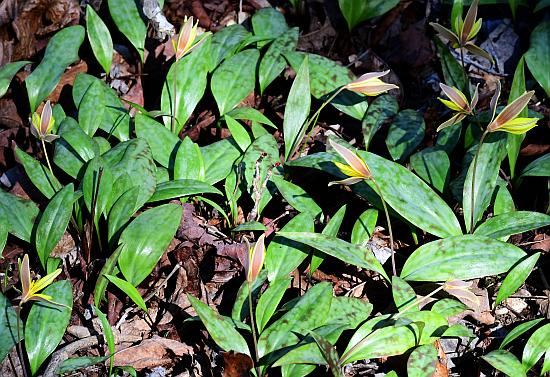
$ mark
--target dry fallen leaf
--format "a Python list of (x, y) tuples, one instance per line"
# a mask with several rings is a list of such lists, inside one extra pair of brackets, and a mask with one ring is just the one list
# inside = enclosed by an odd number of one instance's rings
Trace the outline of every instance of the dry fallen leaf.
[(150, 339), (146, 339), (139, 344), (122, 350), (115, 354), (114, 361), (114, 366), (131, 366), (137, 370), (168, 364), (173, 362), (173, 356), (180, 356), (192, 354), (192, 347), (186, 345), (180, 342), (155, 336)]

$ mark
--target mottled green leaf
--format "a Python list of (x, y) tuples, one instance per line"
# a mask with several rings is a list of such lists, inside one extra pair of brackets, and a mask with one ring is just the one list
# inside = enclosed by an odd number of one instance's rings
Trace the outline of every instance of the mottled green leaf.
[(15, 149), (15, 154), (23, 166), (27, 175), (31, 181), (46, 198), (50, 199), (61, 186), (57, 179), (50, 171), (50, 170), (32, 157), (16, 146)]
[(247, 344), (245, 340), (237, 331), (234, 324), (230, 318), (220, 315), (207, 305), (190, 295), (186, 295), (212, 338), (220, 348), (226, 351), (232, 350), (243, 354), (250, 355), (250, 352)]
[[(207, 76), (209, 69), (208, 62), (208, 58), (210, 51), (210, 37), (206, 36), (207, 40), (200, 45), (196, 50), (176, 62), (174, 62), (170, 68), (163, 86), (161, 100), (161, 111), (168, 114), (175, 116), (173, 132), (178, 135), (190, 117), (203, 96), (207, 86)], [(164, 125), (170, 129), (172, 121), (170, 117), (164, 117)], [(174, 87), (174, 75), (177, 79)]]
[(109, 356), (83, 356), (81, 357), (74, 357), (63, 360), (59, 365), (56, 371), (56, 373), (60, 375), (65, 374), (89, 367), (98, 364), (103, 363)]
[(537, 363), (544, 353), (548, 352), (550, 348), (550, 324), (546, 324), (535, 331), (529, 339), (526, 344), (523, 351), (522, 359), (522, 363), (523, 367), (526, 372), (530, 370)]
[(394, 8), (399, 2), (399, 0), (371, 0), (367, 1), (361, 0), (339, 0), (338, 2), (343, 15), (347, 22), (350, 31), (356, 27), (360, 23), (365, 20), (380, 16)]
[(66, 186), (53, 196), (52, 200), (49, 202), (42, 215), (36, 229), (35, 240), (36, 251), (44, 268), (51, 253), (65, 232), (71, 217), (74, 200), (75, 201), (73, 183)]
[(18, 337), (17, 330), (17, 315), (10, 301), (0, 292), (0, 332), (2, 335), (0, 342), (0, 363), (2, 362), (12, 349), (18, 342), (18, 338), (22, 338), (22, 334)]
[(129, 40), (136, 49), (143, 63), (144, 58), (145, 40), (147, 32), (147, 27), (144, 21), (141, 17), (140, 3), (134, 0), (109, 0), (108, 5), (110, 14), (119, 31)]
[(146, 140), (150, 147), (154, 160), (166, 168), (172, 168), (177, 148), (179, 146), (180, 140), (177, 136), (157, 121), (140, 113), (137, 113), (134, 119), (136, 135), (140, 138)]
[(230, 138), (226, 138), (201, 148), (202, 155), (204, 160), (205, 172), (205, 180), (207, 183), (214, 184), (226, 178), (230, 172), (236, 160), (240, 157), (242, 153), (236, 144), (234, 140)]
[(373, 234), (376, 224), (378, 217), (378, 210), (371, 208), (363, 212), (356, 221), (352, 229), (351, 242), (355, 244), (365, 245), (371, 238)]
[(213, 35), (211, 48), (209, 56), (210, 58), (209, 67), (209, 71), (213, 71), (221, 61), (232, 56), (239, 46), (250, 34), (241, 24), (234, 24), (224, 27)]
[[(268, 40), (271, 40), (276, 38), (283, 34), (288, 28), (284, 15), (273, 7), (266, 7), (255, 12), (252, 18), (252, 25), (255, 36)], [(266, 42), (262, 41), (257, 43), (260, 49)]]
[(409, 109), (399, 112), (390, 126), (386, 140), (386, 144), (393, 159), (401, 161), (405, 160), (418, 146), (423, 141), (425, 130), (425, 125), (423, 116), (414, 110)]
[(204, 162), (202, 156), (199, 146), (188, 137), (185, 137), (177, 149), (174, 166), (174, 179), (179, 180), (183, 179), (188, 180), (194, 180), (203, 181), (205, 176)]
[(25, 347), (29, 362), (32, 374), (34, 375), (42, 364), (56, 348), (61, 341), (71, 317), (73, 303), (72, 288), (71, 283), (67, 280), (62, 280), (54, 283), (41, 292), (52, 297), (52, 300), (58, 304), (43, 302), (34, 303), (30, 311), (25, 324)]
[(533, 176), (550, 177), (550, 152), (538, 158), (527, 165), (523, 170), (521, 174), (522, 177)]
[[(33, 228), (35, 220), (39, 212), (39, 210), (36, 204), (30, 200), (27, 200), (6, 192), (0, 188), (0, 217), (6, 220), (9, 233), (25, 241), (30, 242)], [(17, 216), (12, 215), (17, 213)]]
[(373, 271), (377, 272), (389, 280), (389, 279), (383, 268), (374, 255), (370, 248), (349, 243), (333, 236), (329, 236), (322, 234), (306, 232), (301, 229), (301, 232), (291, 232), (283, 228), (277, 235), (296, 242), (304, 244), (321, 251), (326, 254), (330, 255), (347, 263)]
[(438, 191), (442, 193), (445, 189), (446, 183), (448, 182), (450, 175), (450, 161), (446, 152), (440, 148), (428, 147), (412, 155), (410, 159), (411, 166), (419, 176)]
[(433, 344), (429, 344), (418, 347), (412, 352), (407, 361), (407, 377), (431, 377), (436, 371), (436, 365), (438, 361), (438, 354), (436, 349)]
[(514, 355), (507, 351), (503, 350), (496, 350), (491, 352), (486, 355), (482, 356), (482, 360), (483, 359), (496, 369), (502, 372), (510, 377), (525, 377), (525, 373), (521, 363)]
[[(329, 236), (337, 237), (339, 230), (344, 218), (346, 210), (346, 205), (343, 205), (332, 217), (323, 229), (322, 234)], [(326, 255), (322, 252), (318, 250), (313, 250), (309, 273), (310, 277), (317, 269), (324, 260)]]
[(515, 211), (502, 214), (488, 219), (477, 228), (474, 233), (476, 235), (484, 236), (497, 239), (507, 239), (509, 236), (522, 233), (550, 225), (550, 216), (539, 212), (523, 211)]
[(17, 61), (16, 62), (12, 62), (6, 64), (0, 68), (0, 99), (6, 93), (13, 78), (18, 71), (26, 65), (32, 62), (28, 61)]
[(250, 49), (237, 54), (222, 63), (216, 70), (212, 76), (211, 83), (211, 89), (221, 115), (231, 110), (253, 91), (255, 86), (256, 66), (260, 55), (258, 50)]
[(526, 257), (522, 260), (510, 270), (499, 288), (497, 297), (495, 301), (495, 306), (517, 291), (526, 280), (531, 273), (541, 253), (537, 253), (529, 257)]
[(527, 64), (531, 73), (545, 91), (548, 96), (550, 96), (550, 71), (549, 67), (550, 57), (550, 22), (547, 21), (539, 23), (531, 33), (530, 42), (530, 46), (528, 50), (525, 54), (525, 61)]
[(105, 103), (104, 90), (100, 81), (93, 81), (86, 91), (80, 103), (78, 114), (78, 118), (79, 124), (82, 128), (89, 136), (93, 136), (103, 120), (105, 111)]
[(66, 68), (71, 64), (78, 60), (78, 50), (83, 41), (85, 32), (83, 27), (79, 25), (75, 25), (61, 29), (48, 42), (44, 56), (41, 62), (25, 80), (31, 113), (35, 111), (43, 100), (54, 90)]
[(407, 311), (412, 310), (419, 310), (418, 304), (412, 305), (417, 298), (416, 294), (411, 286), (404, 280), (397, 276), (392, 276), (392, 291), (393, 299), (398, 311), (402, 311), (407, 307)]
[(112, 61), (113, 51), (113, 44), (109, 30), (105, 24), (94, 10), (93, 7), (88, 4), (86, 7), (86, 28), (89, 42), (95, 57), (102, 67), (106, 74), (109, 74)]
[(121, 270), (124, 276), (132, 285), (136, 286), (144, 280), (151, 272), (172, 240), (179, 226), (182, 214), (182, 206), (174, 204), (165, 204), (145, 211), (132, 221), (122, 233), (119, 241), (123, 246), (118, 262)]
[(415, 250), (406, 261), (401, 273), (401, 277), (409, 281), (446, 281), (459, 279), (464, 280), (496, 275), (506, 272), (526, 254), (516, 246), (485, 237), (469, 235), (451, 237), (428, 243)]
[(305, 212), (310, 213), (313, 217), (317, 217), (322, 213), (322, 209), (318, 206), (308, 193), (306, 192), (300, 187), (286, 180), (281, 176), (276, 175), (272, 176), (271, 180), (277, 187), (277, 188), (285, 200), (295, 209), (300, 212)]
[(199, 194), (209, 193), (222, 194), (219, 190), (212, 186), (201, 181), (186, 179), (177, 179), (164, 182), (158, 184), (155, 193), (149, 198), (148, 202), (154, 202)]
[(453, 299), (440, 299), (432, 306), (431, 310), (439, 314), (445, 318), (448, 318), (462, 313), (467, 310), (468, 310), (468, 306), (457, 300)]
[[(507, 142), (508, 162), (509, 160), (511, 178), (513, 179), (515, 175), (515, 168), (521, 145), (525, 137), (525, 134), (516, 135), (508, 133), (507, 138)], [(518, 63), (515, 72), (508, 100), (509, 103), (521, 96), (526, 90), (524, 67), (524, 57), (522, 57)], [(528, 111), (527, 107), (520, 112), (519, 117), (528, 117)]]
[[(268, 271), (268, 277), (269, 281), (274, 281), (275, 279), (287, 277), (292, 271), (298, 267), (303, 260), (308, 256), (309, 248), (305, 245), (301, 243), (292, 241), (277, 234), (268, 245), (265, 260), (265, 267)], [(314, 231), (313, 216), (309, 213), (305, 212), (298, 215), (291, 219), (281, 230), (285, 232), (308, 231)]]
[(395, 97), (387, 94), (376, 97), (372, 102), (371, 102), (365, 116), (362, 121), (362, 130), (364, 139), (365, 149), (369, 150), (369, 146), (375, 135), (382, 126), (397, 114), (399, 106)]
[(540, 323), (545, 318), (538, 318), (523, 323), (518, 325), (511, 330), (506, 336), (498, 349), (502, 349), (514, 340)]
[[(463, 69), (461, 65), (457, 60), (451, 53), (448, 47), (436, 37), (435, 42), (439, 55), (445, 83), (448, 85), (457, 87), (459, 90), (464, 91), (466, 90), (467, 80)], [(452, 127), (459, 127), (456, 125)]]
[(250, 136), (248, 132), (243, 125), (242, 125), (236, 120), (227, 114), (224, 117), (227, 127), (230, 131), (231, 135), (242, 151), (245, 151), (252, 142)]
[(310, 90), (310, 84), (308, 62), (307, 56), (303, 61), (297, 73), (289, 93), (286, 104), (283, 122), (283, 129), (285, 145), (285, 160), (291, 158), (293, 154), (300, 146), (306, 131), (305, 122), (309, 114), (311, 101)]
[(254, 108), (250, 107), (238, 107), (225, 114), (230, 116), (234, 119), (243, 120), (248, 120), (256, 122), (267, 125), (275, 129), (277, 129), (276, 125), (264, 115), (259, 111)]
[(291, 28), (280, 36), (271, 44), (260, 62), (259, 71), (259, 81), (261, 93), (263, 93), (266, 87), (280, 75), (287, 65), (287, 63), (282, 53), (287, 51), (291, 51), (295, 50), (298, 40), (299, 32), (299, 28)]
[(269, 288), (262, 293), (256, 307), (256, 325), (260, 333), (263, 331), (274, 313), (289, 285), (290, 281), (290, 277), (283, 277), (271, 281)]

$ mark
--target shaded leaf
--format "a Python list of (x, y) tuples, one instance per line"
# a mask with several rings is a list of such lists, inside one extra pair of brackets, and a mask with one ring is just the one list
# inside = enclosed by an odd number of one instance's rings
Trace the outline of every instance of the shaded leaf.
[(107, 27), (92, 7), (88, 4), (86, 7), (86, 28), (89, 42), (95, 57), (102, 67), (104, 71), (108, 74), (111, 66), (113, 53), (113, 44), (110, 33)]
[(355, 244), (365, 245), (372, 237), (376, 224), (378, 217), (378, 210), (370, 208), (363, 212), (356, 221), (352, 229), (351, 242)]
[(411, 166), (419, 176), (438, 191), (442, 193), (445, 189), (446, 183), (448, 182), (450, 174), (450, 161), (446, 152), (441, 149), (430, 147), (422, 150), (412, 155), (410, 159)]
[(11, 62), (6, 64), (0, 68), (0, 99), (6, 93), (13, 78), (18, 71), (26, 65), (32, 63), (29, 61), (17, 61), (15, 62)]
[(503, 281), (498, 291), (497, 297), (495, 301), (495, 306), (504, 300), (517, 291), (526, 280), (532, 271), (541, 253), (537, 253), (529, 257), (527, 257), (522, 260), (509, 271), (506, 277)]
[[(344, 218), (346, 210), (346, 205), (343, 205), (332, 217), (323, 229), (322, 234), (329, 236), (337, 237), (339, 230)], [(326, 255), (318, 250), (313, 250), (309, 273), (310, 277), (313, 274), (324, 260)]]
[(522, 358), (522, 364), (525, 371), (529, 371), (550, 348), (550, 324), (546, 324), (535, 331), (531, 336), (527, 342), (524, 348)]
[(287, 65), (287, 63), (282, 53), (287, 51), (291, 51), (295, 50), (298, 41), (299, 29), (295, 27), (286, 31), (271, 44), (264, 55), (259, 66), (259, 81), (261, 93), (263, 93), (268, 85), (280, 75)]
[(550, 225), (550, 216), (539, 212), (523, 211), (515, 211), (502, 214), (488, 219), (477, 228), (474, 233), (476, 235), (484, 236), (497, 239), (507, 239), (509, 236), (522, 233)]
[(550, 73), (549, 69), (550, 53), (550, 22), (546, 21), (538, 24), (532, 32), (530, 39), (530, 46), (524, 57), (530, 71), (541, 86), (545, 91), (548, 96), (550, 96)]
[(295, 209), (300, 212), (309, 212), (314, 218), (318, 216), (322, 213), (322, 210), (311, 197), (311, 196), (300, 187), (288, 181), (284, 180), (281, 176), (275, 175), (270, 179), (277, 187), (277, 188), (285, 200)]
[(347, 22), (350, 31), (356, 27), (360, 23), (365, 20), (380, 16), (394, 8), (399, 2), (399, 0), (371, 0), (367, 1), (357, 0), (339, 0), (338, 3), (343, 15)]
[(0, 342), (0, 363), (2, 362), (12, 349), (18, 342), (17, 325), (17, 315), (10, 301), (0, 292), (0, 332), (2, 335), (2, 339)]
[[(9, 233), (25, 241), (30, 242), (33, 228), (36, 217), (38, 216), (39, 210), (36, 204), (30, 200), (26, 200), (4, 191), (5, 190), (0, 189), (0, 218), (5, 219), (8, 227), (8, 233)], [(13, 216), (13, 214), (17, 214), (17, 216)]]
[(136, 49), (143, 63), (144, 60), (144, 48), (147, 29), (145, 22), (141, 17), (140, 10), (138, 3), (134, 0), (109, 0), (108, 5), (110, 14), (119, 31), (129, 40)]
[(498, 370), (511, 377), (522, 377), (526, 375), (524, 371), (521, 363), (514, 355), (507, 351), (501, 350), (495, 350), (482, 357), (485, 361)]
[(393, 299), (398, 311), (402, 311), (406, 308), (409, 310), (420, 310), (418, 305), (411, 306), (417, 298), (416, 294), (411, 286), (404, 280), (397, 276), (392, 276), (392, 291)]
[(393, 159), (402, 161), (408, 157), (418, 146), (424, 138), (425, 126), (424, 120), (421, 114), (414, 110), (407, 109), (400, 112), (397, 115), (390, 126), (386, 140), (386, 144)]
[(46, 198), (50, 199), (55, 194), (56, 190), (60, 189), (61, 185), (55, 176), (50, 171), (50, 170), (32, 157), (16, 146), (15, 149), (15, 154), (23, 166), (27, 175), (31, 181)]
[(376, 97), (372, 102), (371, 102), (365, 116), (362, 121), (362, 131), (364, 139), (365, 149), (369, 149), (370, 144), (376, 133), (388, 121), (398, 113), (399, 106), (395, 97), (387, 94)]

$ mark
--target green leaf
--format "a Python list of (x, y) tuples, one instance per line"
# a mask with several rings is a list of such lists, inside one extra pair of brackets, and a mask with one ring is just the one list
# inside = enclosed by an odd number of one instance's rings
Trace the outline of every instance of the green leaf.
[(105, 105), (104, 90), (101, 81), (93, 81), (86, 91), (80, 103), (79, 107), (78, 118), (79, 124), (82, 128), (89, 136), (93, 136), (99, 127), (105, 115)]
[(45, 209), (36, 228), (35, 243), (37, 253), (44, 268), (51, 253), (64, 234), (70, 220), (75, 199), (73, 184), (71, 183), (63, 188), (54, 196)]
[(550, 6), (550, 0), (540, 0), (535, 7), (533, 11), (534, 13), (539, 11), (545, 8)]
[(514, 340), (540, 323), (545, 318), (538, 318), (523, 323), (513, 328), (506, 336), (498, 349), (502, 349), (512, 342)]
[(206, 175), (205, 180), (207, 183), (214, 184), (226, 178), (230, 172), (235, 162), (242, 154), (235, 141), (230, 138), (225, 138), (227, 139), (220, 140), (209, 145), (201, 148), (202, 155), (204, 160), (205, 172)]
[(425, 125), (423, 116), (414, 110), (408, 109), (400, 112), (397, 115), (390, 126), (386, 140), (386, 144), (393, 159), (403, 161), (414, 151), (423, 140), (425, 131)]
[(35, 111), (43, 100), (54, 90), (66, 68), (71, 64), (78, 60), (78, 50), (84, 39), (84, 27), (77, 25), (61, 29), (48, 42), (44, 56), (41, 62), (37, 67), (25, 80), (29, 101), (31, 113)]
[(143, 299), (140, 294), (134, 286), (128, 282), (115, 276), (106, 274), (105, 277), (118, 288), (122, 291), (142, 310), (147, 313), (147, 308), (145, 303)]
[[(508, 159), (509, 161), (511, 178), (513, 179), (515, 175), (515, 168), (521, 145), (521, 144), (525, 137), (525, 134), (517, 135), (509, 133), (507, 136), (507, 145)], [(508, 100), (509, 103), (521, 96), (526, 90), (524, 68), (524, 57), (522, 56), (516, 68)], [(519, 117), (528, 117), (528, 108), (526, 107), (520, 112)]]
[[(206, 36), (207, 40), (200, 45), (196, 50), (171, 65), (162, 89), (161, 106), (162, 112), (175, 115), (175, 128), (174, 133), (178, 135), (202, 98), (207, 86), (207, 75), (209, 70), (208, 61), (208, 56), (210, 52), (210, 37)], [(164, 123), (166, 127), (170, 128), (171, 124), (171, 117), (164, 117)], [(176, 76), (176, 86), (174, 86), (174, 76)], [(174, 107), (174, 92), (176, 103)]]
[(4, 258), (2, 254), (3, 251), (7, 242), (8, 234), (8, 223), (6, 219), (2, 217), (0, 217), (0, 260)]
[(58, 367), (56, 371), (57, 374), (60, 375), (76, 371), (77, 370), (82, 369), (98, 364), (102, 363), (109, 357), (105, 356), (83, 356), (81, 357), (75, 357), (66, 359), (61, 362)]
[(18, 337), (17, 330), (17, 315), (10, 301), (0, 292), (0, 333), (2, 334), (2, 338), (0, 342), (0, 364), (4, 361), (5, 357), (9, 354), (12, 349), (18, 342), (18, 338), (22, 340), (22, 336)]
[(533, 176), (546, 177), (550, 177), (550, 152), (538, 158), (530, 163), (525, 167), (521, 173), (521, 177)]
[(29, 313), (25, 326), (25, 346), (32, 374), (34, 375), (42, 364), (58, 346), (70, 321), (73, 303), (72, 288), (71, 284), (68, 280), (64, 280), (53, 283), (41, 293), (51, 296), (53, 301), (57, 303), (40, 302), (34, 303)]
[(550, 216), (539, 212), (523, 211), (515, 211), (502, 214), (488, 219), (477, 228), (474, 233), (476, 235), (484, 236), (497, 239), (507, 239), (509, 236), (526, 232), (532, 230), (550, 225)]
[[(337, 237), (339, 230), (344, 218), (346, 210), (346, 205), (343, 205), (332, 217), (323, 229), (322, 233), (328, 236), (332, 236)], [(310, 277), (317, 270), (320, 265), (324, 260), (326, 255), (318, 250), (314, 250), (312, 254), (312, 258), (309, 271)]]
[(271, 44), (267, 50), (260, 63), (259, 70), (259, 82), (262, 95), (268, 85), (274, 81), (283, 71), (287, 65), (287, 63), (283, 55), (283, 52), (292, 51), (296, 49), (299, 33), (299, 29), (295, 27), (286, 31)]
[(108, 237), (111, 242), (113, 241), (113, 237), (118, 234), (121, 229), (131, 220), (132, 215), (136, 212), (138, 205), (137, 205), (140, 187), (133, 187), (121, 195), (113, 204), (108, 214), (107, 222), (108, 228)]
[(249, 293), (249, 287), (252, 291), (252, 296), (253, 302), (257, 299), (262, 289), (267, 278), (267, 274), (265, 269), (263, 269), (255, 280), (251, 284), (247, 280), (243, 281), (237, 293), (237, 295), (233, 303), (231, 314), (231, 318), (238, 323), (242, 323), (246, 318), (250, 316), (249, 301), (248, 297)]
[(137, 113), (134, 119), (136, 135), (140, 138), (146, 140), (150, 147), (154, 160), (162, 166), (166, 168), (172, 168), (174, 164), (175, 153), (181, 141), (176, 135), (160, 123), (149, 117), (140, 113)]
[(550, 324), (546, 324), (535, 331), (532, 335), (527, 342), (523, 351), (522, 359), (522, 363), (523, 367), (526, 372), (530, 370), (537, 363), (544, 353), (548, 352), (550, 348)]
[(192, 180), (203, 181), (205, 176), (204, 162), (202, 156), (199, 146), (188, 137), (185, 137), (177, 149), (174, 166), (174, 180)]
[(267, 227), (263, 224), (257, 221), (249, 221), (251, 222), (247, 222), (240, 224), (231, 230), (232, 232), (251, 231), (266, 231)]
[(27, 175), (31, 181), (46, 198), (50, 199), (61, 186), (57, 179), (50, 171), (50, 170), (32, 157), (16, 146), (15, 149), (15, 154), (23, 166)]
[(276, 125), (272, 122), (264, 115), (259, 111), (254, 108), (250, 107), (239, 107), (232, 110), (226, 114), (237, 120), (248, 120), (256, 122), (267, 125), (275, 129), (277, 129)]
[(540, 22), (532, 32), (530, 39), (530, 46), (528, 50), (525, 54), (525, 60), (532, 74), (544, 90), (549, 97), (550, 95), (550, 72), (549, 68), (550, 54), (550, 22)]
[(107, 27), (91, 6), (88, 4), (86, 7), (86, 28), (89, 42), (95, 57), (102, 67), (106, 74), (109, 74), (112, 61), (113, 51), (113, 44), (110, 33)]
[[(265, 267), (268, 271), (268, 278), (270, 282), (280, 278), (284, 278), (301, 264), (307, 257), (309, 253), (309, 248), (301, 243), (297, 242), (293, 242), (277, 233), (269, 244), (267, 248), (265, 260)], [(293, 232), (306, 230), (313, 232), (314, 228), (314, 221), (311, 214), (305, 212), (294, 217), (280, 230), (286, 232)]]
[(104, 275), (112, 274), (115, 270), (118, 272), (116, 265), (119, 256), (123, 248), (123, 245), (121, 245), (115, 249), (107, 259), (99, 274), (94, 290), (94, 304), (96, 307), (99, 306), (104, 297), (105, 292), (109, 281)]
[(452, 1), (451, 20), (451, 25), (455, 25), (455, 23), (458, 18), (462, 18), (464, 5), (462, 0), (454, 0)]
[(305, 122), (309, 114), (311, 101), (310, 90), (310, 83), (309, 76), (308, 61), (307, 56), (303, 61), (297, 73), (289, 93), (285, 108), (283, 124), (283, 129), (285, 145), (285, 160), (288, 160), (299, 147), (306, 132)]
[(366, 247), (349, 243), (332, 236), (328, 236), (323, 234), (303, 232), (289, 232), (283, 228), (277, 235), (293, 241), (305, 244), (343, 261), (347, 263), (373, 271), (377, 272), (389, 280), (389, 279), (383, 268), (374, 255), (371, 249)]
[(392, 324), (395, 321), (388, 321), (388, 315), (376, 317), (368, 321), (357, 330), (351, 339), (345, 351), (340, 360), (340, 365), (344, 365), (358, 360), (398, 355), (402, 354), (417, 344), (415, 330), (412, 326)]
[(418, 347), (412, 352), (407, 361), (407, 377), (431, 377), (436, 371), (436, 365), (438, 361), (438, 356), (437, 351), (433, 344), (429, 344)]
[(118, 260), (121, 271), (128, 282), (135, 286), (141, 283), (151, 272), (172, 240), (179, 226), (183, 211), (181, 205), (171, 204), (165, 204), (145, 211), (132, 221), (122, 233), (119, 241), (123, 246)]
[(507, 271), (522, 258), (526, 256), (524, 252), (516, 246), (485, 237), (469, 235), (451, 237), (428, 243), (415, 250), (406, 261), (400, 276), (407, 281), (429, 281), (433, 282), (455, 280), (466, 280), (501, 274)]
[(306, 212), (311, 214), (315, 218), (319, 216), (322, 212), (322, 210), (311, 197), (311, 196), (300, 187), (286, 180), (281, 176), (275, 175), (270, 179), (277, 187), (277, 188), (285, 200), (295, 209), (300, 212)]
[(282, 277), (272, 281), (267, 289), (261, 295), (256, 307), (256, 324), (259, 333), (262, 333), (274, 313), (289, 285), (290, 279), (289, 277)]
[(352, 231), (351, 239), (351, 243), (356, 244), (365, 245), (372, 238), (373, 234), (376, 224), (378, 217), (378, 212), (376, 209), (370, 208), (361, 214), (354, 224)]
[(360, 23), (365, 20), (380, 16), (394, 8), (399, 2), (399, 0), (371, 0), (367, 1), (361, 0), (339, 0), (338, 2), (343, 15), (347, 22), (350, 31), (356, 27)]
[(412, 155), (410, 161), (412, 167), (418, 175), (439, 192), (443, 193), (450, 176), (450, 161), (447, 153), (443, 150), (436, 147), (428, 147)]
[(542, 376), (549, 371), (550, 371), (550, 351), (547, 351), (545, 354), (545, 358), (543, 364), (540, 374)]
[(211, 83), (211, 90), (219, 109), (220, 115), (223, 115), (231, 110), (251, 93), (254, 92), (256, 72), (256, 66), (260, 55), (258, 50), (254, 49), (250, 49), (237, 54), (222, 63), (216, 70), (212, 76)]
[(141, 17), (140, 10), (138, 5), (139, 3), (134, 0), (109, 0), (108, 5), (110, 14), (119, 31), (129, 40), (136, 49), (143, 63), (144, 60), (144, 49), (147, 27), (144, 21)]
[[(495, 188), (499, 172), (500, 164), (504, 156), (502, 152), (505, 152), (506, 139), (506, 135), (501, 135), (495, 140), (483, 142), (478, 155), (475, 177), (475, 185), (472, 192), (472, 182), (474, 171), (474, 165), (473, 160), (469, 167), (463, 189), (463, 210), (466, 229), (468, 231), (477, 224), (482, 217), (485, 210), (489, 205)], [(471, 224), (471, 215), (472, 211), (471, 204), (471, 200), (472, 194), (474, 197), (473, 224)]]
[(403, 311), (404, 307), (408, 310), (419, 310), (418, 304), (410, 306), (417, 298), (416, 294), (411, 286), (404, 280), (397, 276), (392, 276), (392, 293), (395, 305), (399, 311)]
[(187, 295), (188, 298), (210, 335), (217, 345), (225, 351), (229, 351), (231, 350), (248, 355), (251, 355), (247, 344), (244, 338), (238, 333), (232, 320), (215, 312), (212, 308), (202, 302), (191, 295)]
[(252, 142), (249, 134), (247, 130), (237, 121), (227, 114), (224, 117), (227, 127), (235, 141), (238, 145), (241, 150), (245, 151)]
[(102, 214), (107, 215), (110, 209), (109, 204), (114, 204), (119, 195), (118, 190), (114, 189), (115, 185), (110, 169), (106, 167), (105, 163), (101, 157), (96, 157), (88, 162), (82, 181), (81, 188), (83, 195), (84, 202), (90, 214), (94, 211), (94, 223), (97, 225)]
[(6, 64), (0, 68), (0, 98), (5, 95), (13, 78), (18, 71), (26, 65), (32, 63), (29, 61), (17, 61), (16, 62), (12, 62)]
[(501, 350), (495, 350), (482, 357), (485, 361), (498, 370), (511, 377), (524, 377), (525, 375), (522, 365), (518, 359), (514, 355), (507, 351)]
[(365, 147), (368, 151), (371, 142), (375, 135), (382, 126), (397, 114), (399, 106), (395, 97), (387, 94), (376, 97), (370, 104), (366, 114), (362, 121), (362, 131), (364, 139)]
[[(358, 155), (366, 162), (380, 187), (386, 201), (394, 210), (415, 226), (439, 237), (448, 237), (454, 235), (458, 235), (462, 233), (459, 222), (451, 208), (425, 183), (421, 179), (404, 167), (374, 154), (358, 150)], [(341, 173), (333, 162), (342, 160), (332, 154), (326, 153), (317, 153), (312, 155), (292, 161), (287, 165), (294, 166), (313, 167), (341, 177)], [(352, 190), (369, 201), (381, 206), (379, 199), (371, 182), (366, 183), (359, 183), (351, 186)]]
[(98, 147), (96, 143), (80, 128), (78, 124), (73, 118), (67, 117), (62, 122), (58, 131), (60, 138), (56, 140), (54, 159), (55, 164), (72, 177), (75, 178), (79, 175), (84, 164), (95, 157)]
[(317, 345), (330, 369), (334, 377), (344, 377), (343, 372), (338, 363), (339, 357), (336, 349), (329, 341), (313, 332), (310, 332), (310, 336), (314, 338), (315, 342)]
[(108, 86), (102, 81), (90, 75), (82, 73), (78, 74), (74, 82), (72, 94), (76, 108), (80, 108), (84, 97), (93, 83), (98, 82), (103, 89), (103, 94), (105, 107), (103, 117), (98, 127), (122, 141), (128, 140), (130, 131), (130, 117), (126, 109), (121, 101), (115, 91)]
[(209, 193), (222, 194), (219, 190), (208, 184), (200, 181), (187, 179), (180, 179), (164, 182), (158, 184), (155, 192), (147, 202), (154, 202), (177, 198), (199, 194)]
[(250, 34), (241, 24), (234, 24), (225, 27), (213, 35), (211, 48), (209, 56), (210, 58), (209, 67), (209, 71), (213, 71), (219, 64), (223, 60), (232, 56), (241, 44)]
[(452, 317), (462, 313), (467, 310), (468, 310), (468, 306), (457, 300), (453, 299), (440, 299), (432, 306), (431, 310), (439, 314), (445, 318)]
[[(0, 217), (6, 220), (8, 227), (8, 232), (24, 241), (30, 242), (33, 228), (36, 217), (38, 216), (39, 210), (36, 204), (30, 200), (26, 200), (4, 191), (5, 190), (0, 189)], [(17, 216), (12, 215), (17, 213)]]
[[(497, 179), (497, 186), (494, 193), (493, 214), (495, 217), (506, 213), (513, 212), (516, 210), (514, 202), (511, 194), (507, 186), (507, 182), (501, 179)], [(484, 225), (483, 222), (478, 228)]]
[[(99, 319), (103, 330), (103, 334), (104, 338), (107, 343), (109, 350), (109, 358), (110, 362), (109, 369), (109, 377), (112, 373), (112, 370), (114, 358), (115, 348), (115, 341), (113, 331), (111, 326), (105, 314), (100, 311), (96, 306), (92, 306), (95, 313)], [(103, 362), (107, 357), (99, 357), (104, 359), (100, 362)]]
[[(255, 36), (270, 40), (277, 38), (285, 32), (288, 28), (284, 15), (282, 13), (271, 7), (263, 8), (255, 12), (252, 18), (252, 25)], [(267, 42), (258, 42), (258, 48), (260, 48)]]
[(460, 123), (452, 127), (447, 127), (442, 130), (438, 133), (436, 142), (436, 146), (442, 149), (449, 154), (453, 152), (454, 149), (458, 143), (460, 139), (462, 128)]
[(330, 283), (322, 282), (309, 289), (299, 300), (296, 305), (266, 329), (263, 332), (258, 340), (258, 354), (260, 358), (266, 356), (268, 360), (273, 357), (271, 353), (277, 350), (297, 343), (299, 339), (296, 334), (300, 334), (304, 335), (309, 331), (324, 324), (326, 319), (326, 314), (331, 306), (332, 296), (332, 288)]
[(500, 286), (496, 300), (494, 305), (497, 305), (517, 291), (526, 280), (532, 271), (541, 253), (537, 253), (529, 257), (526, 257), (522, 260), (510, 270)]
[(476, 336), (471, 329), (462, 324), (456, 324), (450, 326), (445, 330), (441, 336), (442, 337), (446, 337), (448, 338), (453, 337), (457, 337), (462, 338), (463, 337), (472, 339), (477, 337)]

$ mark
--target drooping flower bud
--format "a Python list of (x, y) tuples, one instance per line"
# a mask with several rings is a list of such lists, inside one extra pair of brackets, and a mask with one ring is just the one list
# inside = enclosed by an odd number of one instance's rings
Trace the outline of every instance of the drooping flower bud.
[(334, 181), (329, 183), (329, 186), (335, 184), (351, 185), (359, 182), (365, 180), (372, 178), (370, 170), (364, 161), (352, 151), (330, 140), (329, 143), (340, 156), (345, 160), (347, 164), (343, 164), (339, 162), (335, 162), (335, 165), (339, 168), (342, 173), (350, 178), (339, 181)]
[(50, 142), (58, 138), (58, 135), (52, 134), (51, 130), (55, 122), (51, 105), (49, 99), (45, 104), (40, 115), (36, 112), (32, 114), (31, 123), (32, 123), (31, 132), (34, 136), (40, 140)]
[(262, 234), (258, 239), (255, 245), (249, 249), (249, 255), (248, 264), (245, 269), (246, 273), (246, 278), (248, 282), (254, 282), (259, 275), (264, 263), (266, 251), (265, 248), (265, 234)]
[(387, 75), (390, 71), (388, 70), (383, 72), (372, 72), (364, 74), (355, 80), (349, 83), (345, 87), (345, 89), (369, 96), (375, 96), (386, 92), (392, 89), (399, 89), (396, 85), (383, 82), (380, 77)]

